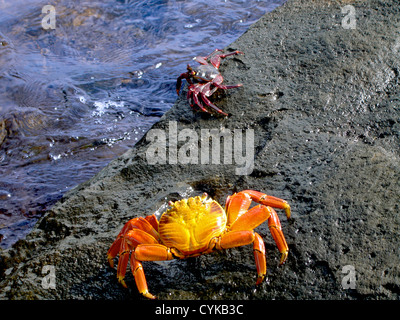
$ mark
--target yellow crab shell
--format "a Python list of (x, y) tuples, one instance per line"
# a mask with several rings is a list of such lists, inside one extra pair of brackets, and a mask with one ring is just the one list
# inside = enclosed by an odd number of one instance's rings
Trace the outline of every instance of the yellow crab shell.
[(207, 199), (207, 195), (202, 195), (170, 203), (173, 206), (161, 215), (158, 230), (162, 243), (168, 247), (177, 249), (186, 256), (195, 255), (204, 251), (208, 248), (210, 242), (213, 238), (221, 235), (224, 231), (226, 227), (227, 219), (225, 211), (216, 201), (211, 198)]

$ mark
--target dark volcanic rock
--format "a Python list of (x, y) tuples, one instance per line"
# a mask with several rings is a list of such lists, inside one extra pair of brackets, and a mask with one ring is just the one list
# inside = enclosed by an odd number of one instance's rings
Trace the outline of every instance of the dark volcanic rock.
[[(214, 129), (232, 138), (237, 129), (244, 135), (254, 129), (254, 144), (248, 135), (243, 146), (254, 147), (254, 164), (245, 175), (238, 175), (236, 169), (242, 167), (236, 157), (231, 164), (205, 164), (198, 155), (196, 164), (183, 164), (185, 141), (179, 142), (178, 149), (181, 153), (177, 165), (167, 159), (165, 164), (150, 165), (147, 152), (152, 143), (144, 138), (133, 149), (111, 163), (92, 179), (71, 191), (43, 217), (27, 238), (1, 253), (0, 264), (3, 276), (0, 297), (5, 299), (140, 299), (131, 273), (127, 273), (128, 290), (118, 284), (115, 271), (106, 265), (106, 252), (123, 224), (132, 217), (145, 215), (164, 209), (167, 201), (207, 192), (222, 204), (233, 191), (251, 188), (286, 199), (291, 203), (293, 220), (288, 221), (279, 213), (290, 250), (287, 263), (279, 268), (279, 254), (266, 226), (257, 228), (267, 244), (268, 280), (255, 289), (255, 268), (251, 245), (187, 260), (144, 264), (150, 291), (162, 299), (400, 299), (400, 253), (398, 243), (400, 228), (399, 208), (400, 190), (399, 132), (400, 128), (400, 10), (397, 1), (291, 1), (265, 16), (225, 50), (242, 50), (246, 55), (226, 58), (221, 68), (227, 84), (243, 83), (244, 87), (214, 96), (215, 103), (231, 115), (227, 118), (193, 112), (182, 95), (174, 106), (153, 128), (166, 132), (168, 151), (173, 149), (173, 141), (168, 137), (175, 125), (183, 136), (186, 128), (197, 134), (199, 139), (195, 141), (200, 153), (213, 141), (202, 136), (204, 129)], [(55, 289), (42, 287), (42, 280), (48, 273), (42, 269), (47, 265), (55, 266)], [(348, 12), (341, 9), (350, 3), (355, 10), (356, 24), (354, 29), (349, 28)]]

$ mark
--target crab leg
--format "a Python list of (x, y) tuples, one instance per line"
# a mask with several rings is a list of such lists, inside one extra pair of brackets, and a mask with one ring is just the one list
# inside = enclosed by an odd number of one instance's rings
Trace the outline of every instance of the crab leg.
[(214, 54), (217, 52), (221, 52), (224, 50), (216, 49), (213, 52), (208, 55), (204, 57), (198, 56), (194, 58), (194, 60), (201, 64), (206, 65), (207, 63), (207, 59), (211, 58), (210, 59), (211, 64), (218, 69), (220, 65), (222, 59), (232, 55), (243, 54), (243, 52), (239, 51), (235, 51), (230, 53), (224, 54)]
[(213, 52), (208, 55), (204, 57), (198, 56), (193, 59), (194, 60), (199, 63), (204, 65), (208, 64), (207, 59), (215, 53), (218, 52), (222, 52), (222, 50), (220, 49), (215, 49)]
[(139, 293), (140, 293), (144, 296), (150, 299), (156, 299), (156, 297), (149, 292), (148, 289), (147, 283), (142, 265), (140, 261), (136, 260), (134, 256), (132, 255), (131, 254), (130, 264), (131, 270), (134, 276), (137, 288), (138, 288)]
[(254, 201), (261, 204), (275, 208), (282, 209), (284, 209), (287, 217), (289, 219), (291, 214), (290, 205), (285, 200), (272, 196), (270, 196), (261, 192), (252, 190), (245, 190), (241, 192), (244, 192), (248, 194), (249, 194), (253, 201)]
[(258, 205), (249, 210), (237, 218), (230, 227), (230, 231), (243, 230), (252, 230), (254, 229), (268, 219), (268, 225), (271, 233), (279, 250), (282, 255), (281, 257), (280, 264), (282, 264), (286, 261), (288, 254), (288, 246), (282, 231), (280, 222), (278, 216), (276, 212), (273, 208), (262, 205)]
[(186, 79), (186, 80), (190, 86), (191, 85), (194, 83), (191, 80), (189, 75), (188, 72), (184, 72), (186, 73), (183, 73), (178, 77), (176, 85), (176, 91), (179, 97), (179, 93), (182, 85), (182, 79)]
[[(220, 65), (221, 61), (221, 59), (225, 58), (232, 55), (243, 54), (243, 52), (239, 51), (235, 51), (227, 54), (219, 54), (212, 56), (211, 56), (210, 60), (211, 64), (212, 64), (218, 69)], [(220, 51), (222, 50), (217, 50)]]
[(124, 280), (125, 274), (129, 259), (129, 255), (130, 251), (126, 242), (127, 241), (122, 240), (121, 242), (119, 254), (120, 254), (117, 267), (117, 278), (120, 283), (126, 288), (127, 288), (127, 286)]
[(222, 85), (217, 83), (213, 83), (214, 85), (220, 89), (229, 89), (241, 87), (243, 86), (242, 84), (232, 85)]
[[(217, 55), (221, 58), (225, 58), (232, 55), (243, 54), (245, 53), (242, 52), (237, 50), (235, 51), (230, 53), (219, 55)], [(223, 50), (218, 50), (221, 51)]]
[(154, 224), (154, 219), (150, 216), (145, 218), (141, 217), (138, 218), (134, 218), (128, 221), (124, 226), (120, 232), (117, 237), (117, 239), (124, 236), (127, 232), (133, 229), (139, 229), (144, 231), (150, 234), (157, 239), (159, 239), (159, 236), (157, 231), (150, 222), (152, 221)]
[(135, 259), (142, 261), (160, 261), (171, 260), (175, 258), (172, 254), (170, 249), (167, 247), (161, 244), (157, 244), (153, 243), (155, 244), (144, 244), (138, 245), (135, 249), (134, 253)]
[(227, 225), (228, 227), (232, 225), (237, 219), (239, 217), (243, 214), (247, 212), (249, 207), (250, 207), (252, 201), (250, 196), (246, 193), (240, 192), (241, 193), (236, 193), (232, 196), (228, 196), (226, 200), (225, 209), (227, 213)]
[(124, 252), (125, 248), (121, 248), (124, 239), (126, 234), (131, 230), (135, 229), (139, 229), (151, 235), (155, 239), (159, 240), (159, 235), (157, 231), (153, 226), (153, 225), (158, 227), (158, 220), (154, 217), (150, 216), (145, 218), (141, 217), (132, 219), (127, 222), (119, 233), (116, 240), (113, 243), (107, 253), (109, 263), (112, 268), (114, 267), (113, 259), (120, 253), (120, 254)]
[[(119, 255), (120, 255), (117, 268), (117, 277), (119, 282), (125, 287), (127, 286), (124, 280), (127, 266), (128, 264), (130, 251), (137, 246), (142, 243), (158, 243), (158, 241), (151, 235), (140, 229), (132, 229), (127, 232), (121, 240), (120, 242)], [(108, 260), (112, 262), (112, 258), (110, 259), (110, 255)], [(114, 263), (109, 263), (112, 264), (112, 268)]]
[(119, 282), (125, 287), (127, 286), (124, 280), (126, 270), (129, 260), (130, 251), (138, 245), (142, 243), (158, 243), (159, 239), (159, 234), (152, 225), (156, 226), (157, 220), (155, 216), (151, 217), (143, 218), (135, 218), (128, 221), (124, 226), (116, 239), (109, 249), (107, 254), (109, 263), (112, 268), (114, 267), (114, 263), (113, 259), (119, 254), (119, 257), (117, 269), (117, 277)]
[(253, 243), (253, 249), (255, 260), (257, 272), (257, 278), (256, 285), (260, 284), (263, 280), (266, 274), (266, 268), (265, 247), (264, 242), (259, 234), (255, 232), (247, 230), (240, 231), (232, 231), (225, 234), (220, 237), (216, 244), (216, 249), (227, 249), (240, 246), (247, 245)]
[(253, 243), (254, 239), (254, 235), (253, 231), (247, 230), (242, 230), (240, 231), (231, 231), (224, 234), (219, 238), (216, 244), (216, 249), (220, 250), (222, 249), (226, 249), (247, 245)]
[(202, 93), (201, 92), (201, 96), (203, 100), (206, 104), (206, 105), (211, 107), (219, 113), (223, 115), (228, 116), (228, 114), (224, 112), (216, 106)]
[(154, 229), (154, 230), (158, 232), (158, 227), (159, 223), (156, 216), (155, 215), (155, 214), (147, 216), (145, 218), (146, 222), (147, 221), (151, 224)]
[(271, 217), (272, 211), (274, 211), (271, 207), (267, 207), (263, 205), (257, 205), (246, 212), (240, 216), (234, 221), (230, 227), (230, 231), (245, 230), (252, 230), (259, 226), (265, 221)]
[(121, 247), (122, 237), (118, 237), (113, 243), (109, 249), (107, 253), (108, 261), (111, 268), (114, 268), (114, 263), (113, 259), (117, 256), (119, 252)]
[[(228, 220), (227, 224), (231, 231), (244, 230), (252, 230), (254, 229), (268, 219), (268, 225), (273, 238), (281, 254), (280, 264), (283, 264), (287, 258), (289, 249), (282, 231), (280, 220), (275, 210), (271, 207), (264, 203), (261, 205), (256, 206), (247, 211), (251, 201), (250, 197), (254, 200), (256, 193), (266, 196), (260, 192), (254, 191), (251, 193), (247, 191), (244, 191), (237, 193), (227, 199), (227, 204), (226, 204), (228, 215)], [(264, 201), (258, 197), (256, 202)], [(275, 202), (279, 198), (272, 197)], [(284, 206), (280, 201), (279, 205)]]
[(222, 89), (230, 89), (239, 87), (243, 86), (242, 84), (232, 85), (222, 85), (222, 83), (224, 80), (222, 76), (220, 74), (213, 79), (212, 84), (216, 86), (217, 88)]
[(262, 282), (266, 275), (267, 270), (265, 252), (265, 245), (263, 240), (259, 234), (255, 232), (255, 237), (253, 245), (253, 250), (257, 271), (258, 276), (257, 278), (256, 285), (260, 284)]
[(269, 218), (268, 219), (268, 225), (271, 233), (279, 250), (282, 255), (281, 257), (280, 264), (282, 264), (286, 261), (288, 254), (289, 249), (282, 231), (280, 221), (276, 212), (274, 209), (270, 208), (271, 210), (271, 214)]
[[(203, 112), (210, 113), (201, 103), (197, 95), (195, 94), (193, 94), (193, 99), (195, 103), (195, 105), (197, 105)], [(192, 104), (191, 106), (193, 106)]]

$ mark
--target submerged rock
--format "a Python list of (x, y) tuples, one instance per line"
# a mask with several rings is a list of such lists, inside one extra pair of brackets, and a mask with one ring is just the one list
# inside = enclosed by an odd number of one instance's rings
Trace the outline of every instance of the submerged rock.
[[(220, 69), (227, 84), (244, 83), (243, 87), (214, 95), (215, 104), (231, 115), (226, 118), (193, 112), (182, 94), (176, 103), (133, 149), (113, 161), (96, 176), (72, 190), (45, 215), (27, 237), (1, 253), (0, 265), (3, 279), (0, 283), (1, 299), (141, 299), (130, 271), (126, 275), (127, 289), (118, 284), (115, 271), (107, 265), (106, 252), (124, 223), (133, 217), (161, 212), (169, 201), (206, 192), (222, 204), (230, 193), (244, 189), (255, 189), (285, 199), (292, 205), (292, 219), (287, 222), (282, 212), (278, 212), (290, 251), (286, 265), (279, 267), (279, 253), (265, 224), (257, 229), (267, 244), (268, 280), (255, 289), (256, 272), (251, 245), (186, 260), (143, 263), (150, 291), (162, 299), (399, 299), (400, 254), (398, 245), (400, 180), (399, 108), (400, 32), (399, 9), (395, 1), (366, 1), (342, 4), (337, 1), (307, 1), (293, 0), (267, 14), (225, 50), (241, 50), (246, 54), (225, 59)], [(204, 135), (209, 129), (224, 137), (227, 148), (212, 152), (215, 141)], [(165, 134), (165, 150), (157, 144), (155, 136)], [(212, 156), (221, 155), (220, 164), (212, 164)], [(162, 163), (150, 164), (164, 155)]]

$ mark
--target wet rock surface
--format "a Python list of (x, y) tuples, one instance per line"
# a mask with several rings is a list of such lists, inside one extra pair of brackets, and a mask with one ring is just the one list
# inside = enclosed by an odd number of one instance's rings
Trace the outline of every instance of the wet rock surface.
[[(243, 133), (243, 142), (249, 129), (254, 129), (254, 166), (244, 175), (236, 174), (241, 165), (234, 158), (231, 164), (204, 164), (198, 155), (198, 164), (186, 164), (178, 157), (178, 164), (171, 163), (168, 152), (172, 150), (172, 140), (167, 140), (167, 160), (165, 164), (149, 165), (148, 150), (152, 143), (144, 138), (131, 150), (113, 161), (96, 176), (72, 190), (43, 217), (26, 239), (1, 252), (1, 299), (141, 299), (130, 271), (126, 275), (127, 289), (118, 284), (115, 271), (107, 265), (106, 252), (124, 223), (133, 217), (146, 215), (164, 209), (167, 201), (206, 192), (222, 204), (230, 193), (244, 189), (255, 189), (286, 199), (292, 206), (292, 220), (286, 221), (284, 212), (278, 212), (290, 251), (285, 266), (278, 267), (280, 255), (265, 224), (257, 228), (266, 243), (268, 280), (255, 288), (256, 272), (251, 245), (186, 260), (143, 263), (150, 291), (161, 299), (400, 299), (400, 253), (397, 239), (400, 232), (399, 204), (400, 192), (399, 106), (400, 102), (400, 10), (395, 1), (289, 1), (283, 6), (264, 16), (226, 50), (242, 50), (246, 55), (226, 58), (220, 68), (227, 84), (244, 83), (243, 87), (214, 96), (214, 102), (231, 116), (226, 118), (193, 112), (183, 95), (152, 129), (159, 129), (169, 137), (175, 126), (178, 133), (185, 129), (197, 132), (199, 154), (203, 129), (217, 129), (233, 138), (236, 129)], [(55, 289), (43, 287), (43, 266), (55, 266)], [(341, 9), (350, 3), (356, 15), (356, 29), (346, 28), (349, 22)], [(177, 151), (185, 155), (185, 140), (178, 142)], [(243, 148), (251, 142), (246, 139)]]

